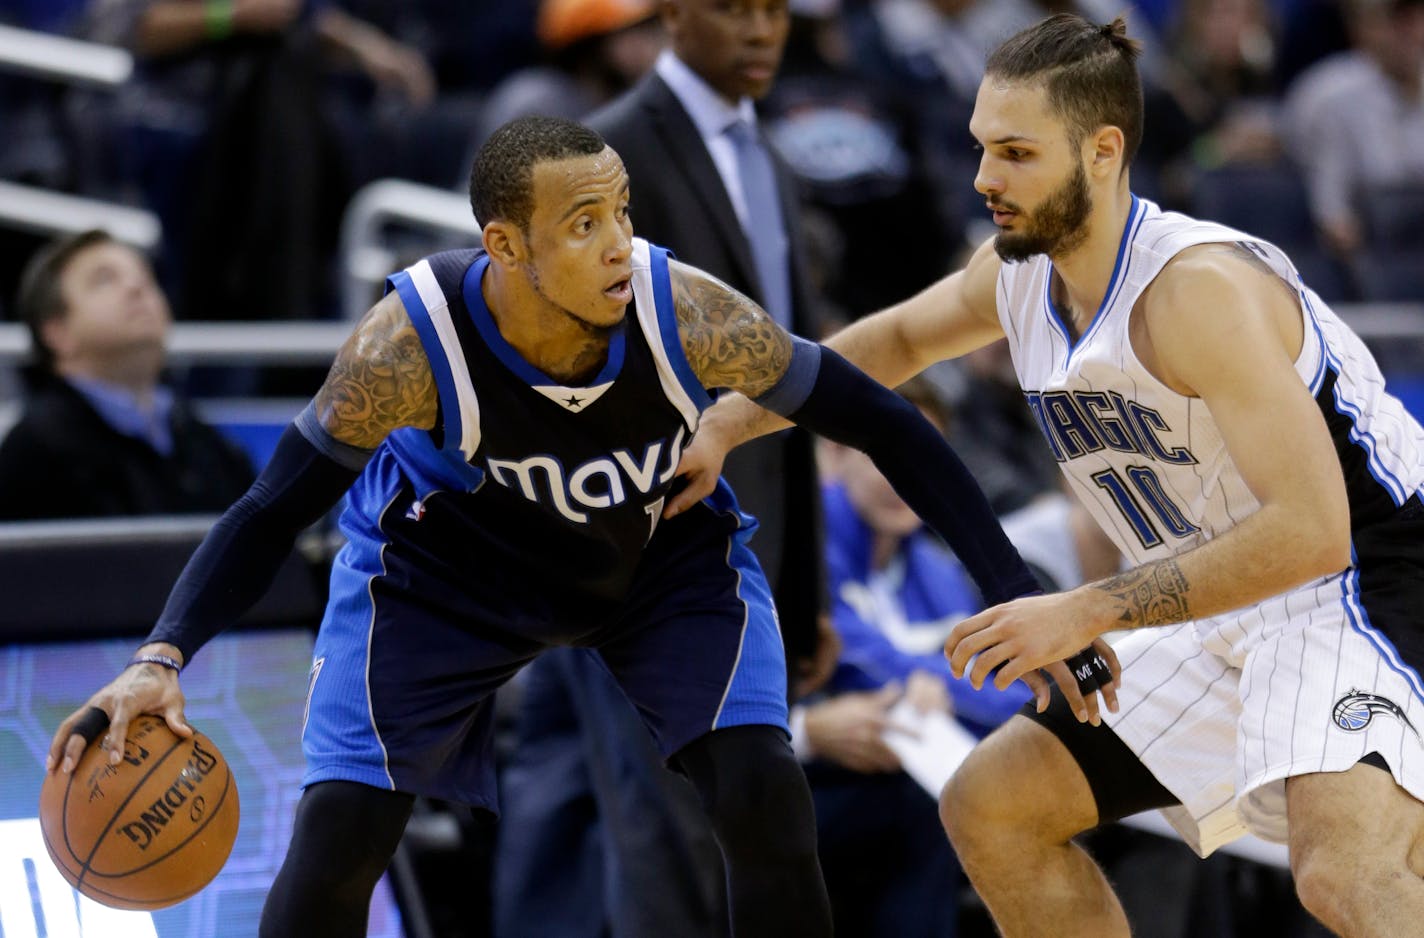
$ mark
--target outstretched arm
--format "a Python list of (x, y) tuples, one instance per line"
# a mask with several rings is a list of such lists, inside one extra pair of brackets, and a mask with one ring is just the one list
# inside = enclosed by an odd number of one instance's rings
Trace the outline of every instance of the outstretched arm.
[[(282, 435), (271, 461), (251, 487), (214, 525), (179, 577), (161, 617), (138, 654), (169, 661), (133, 664), (64, 722), (54, 737), (48, 764), (69, 772), (88, 743), (104, 728), (97, 716), (106, 714), (113, 738), (122, 739), (129, 719), (144, 712), (162, 713), (174, 731), (186, 736), (191, 732), (182, 719), (182, 695), (175, 675), (200, 646), (243, 613), (267, 588), (298, 534), (333, 507), (360, 472), (372, 449), (391, 431), (401, 426), (433, 427), (437, 411), (437, 394), (427, 358), (397, 294), (391, 293), (369, 312), (340, 351), (315, 400)], [(121, 756), (122, 745), (112, 749), (111, 762)]]
[[(948, 276), (902, 302), (851, 324), (824, 343), (887, 388), (897, 387), (934, 363), (957, 357), (1003, 336), (995, 308), (994, 295), (1000, 264), (990, 242), (983, 243), (964, 269)], [(699, 501), (712, 490), (727, 452), (749, 440), (788, 427), (791, 422), (738, 394), (727, 394), (704, 415), (697, 437), (684, 455), (680, 470), (688, 485), (669, 501), (665, 515), (669, 517)]]
[[(701, 270), (674, 263), (672, 272), (674, 300), (684, 349), (693, 371), (707, 388), (740, 392), (762, 406), (818, 434), (866, 452), (904, 500), (952, 547), (988, 602), (997, 603), (1039, 590), (1038, 584), (1002, 530), (978, 484), (941, 435), (908, 401), (861, 373), (833, 350), (790, 336), (753, 302)], [(1056, 662), (1049, 669), (1083, 718), (1096, 718), (1097, 701), (1085, 705), (1066, 666)], [(1037, 672), (1022, 675), (1045, 707), (1048, 686)], [(1113, 688), (1106, 687), (1103, 694), (1113, 705)]]

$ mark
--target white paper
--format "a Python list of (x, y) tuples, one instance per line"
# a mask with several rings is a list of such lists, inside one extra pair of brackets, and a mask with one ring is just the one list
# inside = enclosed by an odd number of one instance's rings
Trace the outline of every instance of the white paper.
[(942, 712), (922, 713), (906, 700), (902, 699), (888, 713), (889, 725), (882, 738), (900, 759), (905, 772), (937, 799), (943, 786), (977, 743), (978, 739), (952, 717)]

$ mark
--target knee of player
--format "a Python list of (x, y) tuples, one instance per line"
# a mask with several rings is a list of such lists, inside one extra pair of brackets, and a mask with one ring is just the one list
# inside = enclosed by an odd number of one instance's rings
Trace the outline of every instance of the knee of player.
[(704, 757), (683, 763), (690, 780), (702, 796), (703, 803), (725, 848), (742, 842), (761, 843), (774, 831), (779, 848), (796, 849), (794, 841), (806, 840), (814, 851), (814, 820), (805, 776), (779, 731), (768, 727), (739, 727), (715, 733), (700, 744)]
[(940, 820), (946, 832), (957, 847), (967, 846), (980, 834), (993, 838), (995, 831), (1020, 821), (1021, 806), (1014, 804), (1010, 791), (1013, 787), (1006, 779), (1002, 768), (989, 750), (980, 745), (962, 764), (942, 789), (939, 801)]
[(1057, 816), (1058, 800), (1046, 775), (1010, 737), (995, 734), (978, 745), (945, 785), (940, 796), (940, 820), (957, 850), (973, 849), (980, 844), (990, 845), (1014, 838), (1065, 840), (1081, 831), (1067, 829)]
[(1302, 905), (1314, 916), (1328, 925), (1345, 920), (1353, 893), (1359, 889), (1358, 868), (1340, 852), (1324, 847), (1319, 841), (1307, 839), (1293, 840), (1290, 852), (1290, 866), (1297, 893)]

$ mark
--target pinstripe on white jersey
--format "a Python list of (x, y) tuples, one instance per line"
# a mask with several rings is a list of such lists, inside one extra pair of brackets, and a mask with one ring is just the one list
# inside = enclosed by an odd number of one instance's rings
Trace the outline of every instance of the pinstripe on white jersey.
[(1226, 242), (1247, 246), (1300, 294), (1307, 335), (1294, 367), (1313, 395), (1317, 395), (1333, 432), (1346, 435), (1358, 452), (1361, 470), (1345, 465), (1353, 512), (1397, 505), (1424, 489), (1424, 430), (1386, 390), (1379, 369), (1365, 346), (1301, 280), (1287, 256), (1272, 244), (1223, 226), (1163, 211), (1150, 201), (1134, 198), (1110, 285), (1101, 308), (1077, 342), (1073, 344), (1050, 298), (1052, 264), (1045, 255), (1003, 266), (998, 285), (998, 310), (1027, 399), (1075, 491), (1124, 553), (1138, 563), (1185, 551), (1225, 532), (1260, 507), (1233, 464), (1212, 417), (1201, 400), (1184, 396), (1163, 385), (1137, 360), (1127, 334), (1130, 313), (1145, 289), (1176, 254), (1193, 245)]
[[(1132, 351), (1127, 325), (1133, 306), (1170, 259), (1190, 245), (1232, 242), (1252, 251), (1298, 293), (1305, 330), (1294, 370), (1318, 402), (1340, 459), (1357, 533), (1362, 520), (1399, 522), (1395, 510), (1424, 489), (1424, 432), (1391, 395), (1366, 347), (1306, 285), (1280, 249), (1238, 231), (1162, 210), (1134, 197), (1105, 301), (1077, 343), (1073, 343), (1050, 299), (1051, 264), (1045, 256), (1002, 268), (996, 298), (1018, 376), (1036, 418), (1079, 497), (1125, 554), (1137, 564), (1188, 550), (1224, 533), (1260, 507), (1233, 464), (1213, 419), (1202, 401), (1177, 394), (1150, 374)], [(1285, 838), (1284, 779), (1294, 775), (1348, 769), (1369, 751), (1383, 755), (1400, 785), (1424, 801), (1424, 681), (1370, 614), (1358, 566), (1240, 610), (1163, 629), (1142, 629), (1114, 643), (1124, 667), (1120, 712), (1105, 722), (1183, 804), (1163, 813), (1203, 855), (1248, 829), (1275, 841)], [(1372, 700), (1391, 715), (1342, 724), (1341, 707)]]

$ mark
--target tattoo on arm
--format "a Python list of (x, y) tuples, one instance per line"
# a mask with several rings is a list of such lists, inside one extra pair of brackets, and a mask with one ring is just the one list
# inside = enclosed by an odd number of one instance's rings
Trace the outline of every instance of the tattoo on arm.
[(682, 343), (689, 363), (704, 387), (739, 391), (749, 397), (756, 397), (775, 385), (785, 372), (791, 358), (792, 344), (790, 335), (778, 325), (754, 302), (720, 281), (696, 269), (672, 261), (673, 298)]
[(1275, 272), (1265, 261), (1247, 242), (1234, 242), (1215, 245), (1211, 253), (1225, 254), (1243, 262), (1268, 278), (1286, 292), (1293, 302), (1298, 302), (1298, 298), (1293, 287)]
[(431, 368), (415, 329), (397, 294), (391, 293), (372, 308), (340, 350), (315, 400), (317, 415), (324, 427), (340, 441), (363, 448), (374, 448), (393, 430), (406, 425), (428, 429), (434, 426), (439, 398)]
[(1167, 558), (1104, 579), (1093, 584), (1093, 588), (1110, 595), (1120, 606), (1118, 620), (1127, 628), (1172, 624), (1186, 621), (1192, 617), (1188, 596), (1190, 585), (1175, 559)]

